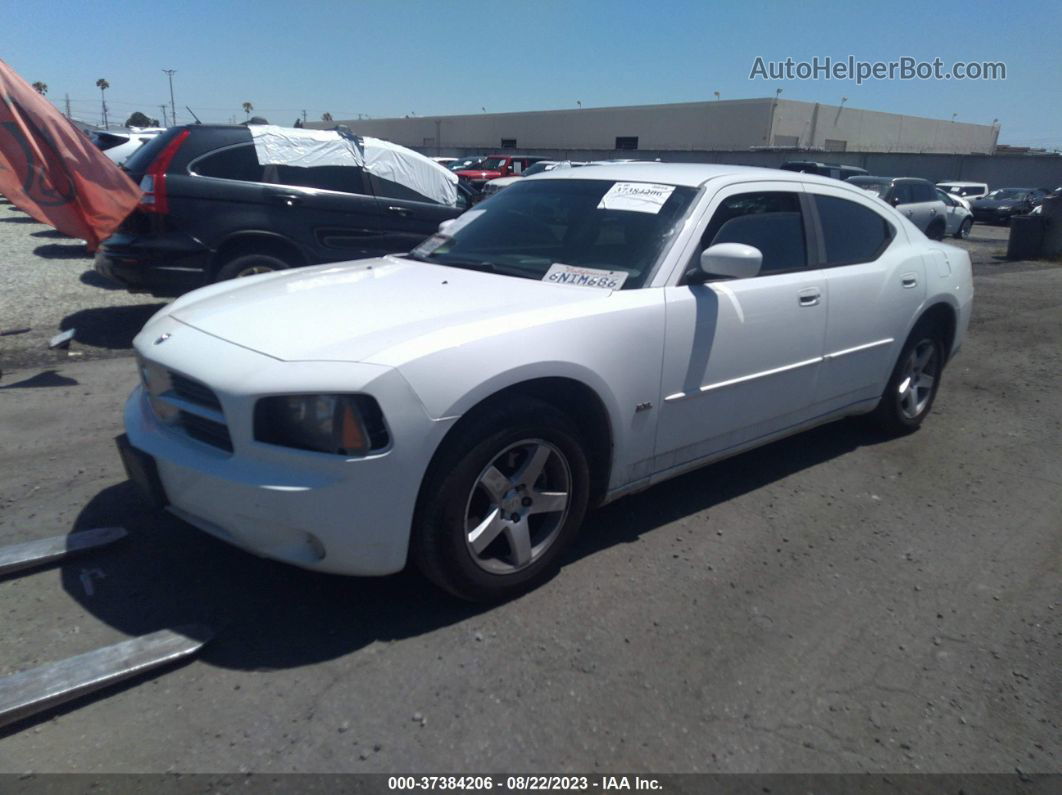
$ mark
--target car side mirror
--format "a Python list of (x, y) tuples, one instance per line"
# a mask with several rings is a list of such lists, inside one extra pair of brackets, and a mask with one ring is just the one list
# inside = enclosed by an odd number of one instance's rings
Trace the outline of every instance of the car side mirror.
[(714, 277), (747, 278), (758, 276), (762, 266), (762, 252), (753, 246), (737, 243), (719, 243), (711, 246), (701, 253), (698, 269), (689, 274), (689, 281), (699, 283)]
[(898, 206), (900, 203), (900, 197), (895, 195), (889, 198), (889, 204), (894, 207)]

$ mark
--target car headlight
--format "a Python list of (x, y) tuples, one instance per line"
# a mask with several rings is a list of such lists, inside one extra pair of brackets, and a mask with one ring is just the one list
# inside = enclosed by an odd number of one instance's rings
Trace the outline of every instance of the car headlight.
[(385, 448), (389, 443), (389, 435), (378, 404), (372, 397), (365, 395), (289, 395), (262, 398), (257, 401), (254, 414), (254, 436), (257, 441), (299, 449), (349, 456), (357, 456)]

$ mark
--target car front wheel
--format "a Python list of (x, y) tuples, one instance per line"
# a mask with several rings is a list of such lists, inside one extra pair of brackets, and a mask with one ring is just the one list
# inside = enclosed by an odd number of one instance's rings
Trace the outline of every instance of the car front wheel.
[(955, 236), (960, 239), (968, 239), (972, 228), (973, 222), (972, 218), (965, 218), (962, 222)]
[(576, 426), (552, 405), (528, 398), (517, 398), (473, 417), (445, 444), (426, 476), (414, 524), (411, 557), (424, 574), (437, 585), (462, 598), (484, 602), (505, 600), (537, 585), (553, 574), (563, 549), (576, 533), (586, 512), (589, 489), (589, 468)]

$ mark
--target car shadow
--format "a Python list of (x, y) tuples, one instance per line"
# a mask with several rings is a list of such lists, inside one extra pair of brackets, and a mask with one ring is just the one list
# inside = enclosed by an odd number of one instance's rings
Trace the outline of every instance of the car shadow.
[(107, 290), (112, 290), (125, 291), (126, 287), (103, 276), (94, 270), (85, 270), (78, 279), (84, 284), (94, 287)]
[(0, 222), (17, 223), (28, 224), (45, 225), (27, 215), (18, 215), (14, 216), (9, 216), (0, 218)]
[(47, 259), (75, 259), (90, 258), (91, 256), (84, 243), (77, 243), (73, 244), (46, 244), (36, 247), (33, 252), (34, 255)]
[[(100, 491), (80, 512), (73, 530), (122, 524), (130, 536), (118, 544), (61, 566), (62, 587), (94, 617), (130, 636), (195, 623), (211, 626), (216, 636), (198, 656), (209, 665), (240, 670), (282, 669), (312, 664), (350, 654), (374, 642), (414, 637), (466, 620), (493, 608), (447, 598), (413, 570), (383, 578), (359, 578), (315, 573), (259, 558), (212, 537), (163, 512), (151, 511), (129, 481)], [(597, 510), (589, 516), (576, 543), (566, 554), (559, 577), (573, 576), (580, 561), (614, 545), (629, 543), (675, 520), (705, 510), (794, 473), (884, 439), (856, 422), (844, 421), (785, 440), (680, 477)], [(106, 574), (89, 596), (80, 575), (87, 564)]]
[(108, 349), (131, 349), (133, 339), (150, 317), (163, 307), (165, 303), (93, 308), (80, 310), (64, 317), (60, 324), (60, 330), (76, 329), (75, 339), (83, 345)]
[(23, 380), (0, 386), (0, 390), (34, 388), (42, 388), (62, 386), (72, 386), (80, 384), (77, 380), (60, 374), (57, 370), (52, 369), (43, 371)]
[(73, 239), (72, 237), (64, 234), (55, 229), (47, 229), (31, 233), (32, 237), (42, 238), (63, 239)]

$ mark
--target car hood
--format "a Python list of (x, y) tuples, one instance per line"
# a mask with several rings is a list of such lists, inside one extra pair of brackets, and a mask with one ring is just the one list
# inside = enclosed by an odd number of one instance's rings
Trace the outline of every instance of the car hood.
[(230, 282), (189, 293), (173, 305), (167, 315), (210, 335), (284, 361), (352, 361), (396, 366), (427, 351), (461, 345), (482, 337), (544, 323), (584, 311), (611, 295), (607, 290), (546, 283), (540, 281), (429, 264), (392, 257), (299, 269), (243, 279), (237, 287)]
[(1010, 208), (1022, 205), (1026, 203), (1024, 200), (1014, 199), (993, 200), (989, 199), (978, 199), (973, 202), (973, 207), (984, 209)]
[(457, 172), (458, 176), (468, 179), (491, 179), (501, 177), (501, 172), (496, 170), (461, 170)]

